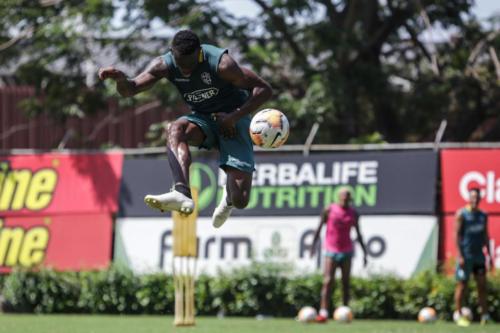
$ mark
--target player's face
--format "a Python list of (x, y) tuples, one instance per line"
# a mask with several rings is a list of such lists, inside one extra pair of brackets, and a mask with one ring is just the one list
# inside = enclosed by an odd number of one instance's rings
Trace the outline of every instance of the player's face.
[(342, 206), (347, 207), (350, 203), (351, 199), (351, 195), (349, 191), (341, 191), (339, 194), (339, 204)]
[(190, 76), (191, 74), (195, 69), (198, 65), (198, 59), (200, 50), (198, 49), (191, 54), (187, 55), (179, 55), (174, 52), (172, 52), (173, 55), (176, 63), (180, 70), (183, 76)]
[(479, 206), (480, 198), (481, 200), (479, 193), (476, 191), (470, 191), (469, 194), (470, 195), (469, 199), (469, 203), (471, 207), (472, 208), (476, 208)]

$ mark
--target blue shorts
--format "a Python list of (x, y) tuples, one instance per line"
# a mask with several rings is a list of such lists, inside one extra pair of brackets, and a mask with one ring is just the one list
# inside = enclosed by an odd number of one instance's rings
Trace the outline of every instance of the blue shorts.
[(220, 132), (217, 124), (211, 115), (193, 112), (189, 115), (181, 117), (192, 123), (196, 124), (203, 132), (205, 136), (205, 140), (200, 146), (200, 148), (210, 149), (217, 148), (220, 154), (219, 161), (219, 165), (223, 170), (226, 166), (250, 173), (254, 172), (254, 160), (253, 143), (250, 137), (249, 128), (251, 120), (250, 116), (243, 116), (236, 124), (236, 135), (232, 138), (224, 138)]
[(325, 253), (325, 257), (329, 257), (330, 258), (337, 263), (343, 263), (344, 261), (351, 260), (353, 256), (353, 252), (352, 251), (348, 252), (332, 252), (326, 251)]

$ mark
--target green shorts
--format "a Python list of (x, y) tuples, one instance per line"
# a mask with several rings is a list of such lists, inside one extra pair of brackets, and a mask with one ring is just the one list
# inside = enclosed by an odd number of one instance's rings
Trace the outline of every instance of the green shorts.
[(468, 281), (471, 273), (478, 275), (485, 274), (486, 272), (485, 260), (484, 256), (464, 259), (464, 268), (460, 267), (458, 263), (456, 264), (455, 277), (457, 281)]
[(194, 112), (189, 115), (182, 117), (190, 122), (195, 124), (202, 130), (205, 135), (205, 139), (200, 148), (210, 149), (217, 148), (220, 154), (219, 161), (219, 166), (223, 169), (228, 166), (251, 174), (254, 170), (254, 159), (253, 144), (249, 132), (249, 128), (251, 120), (250, 116), (246, 116), (240, 119), (236, 124), (236, 136), (233, 138), (225, 138), (220, 134), (218, 126), (215, 120), (209, 115)]
[(332, 252), (326, 251), (325, 254), (325, 256), (330, 258), (334, 261), (340, 264), (341, 263), (345, 261), (350, 260), (353, 256), (353, 252)]

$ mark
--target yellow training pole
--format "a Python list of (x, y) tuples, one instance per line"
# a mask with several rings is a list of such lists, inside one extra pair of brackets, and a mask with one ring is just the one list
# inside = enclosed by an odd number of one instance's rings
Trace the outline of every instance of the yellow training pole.
[(197, 250), (196, 223), (198, 215), (197, 207), (198, 201), (198, 194), (197, 189), (192, 189), (192, 194), (195, 205), (195, 210), (189, 216), (178, 212), (172, 212), (173, 226), (173, 273), (175, 293), (174, 326), (191, 326), (195, 324), (194, 294)]

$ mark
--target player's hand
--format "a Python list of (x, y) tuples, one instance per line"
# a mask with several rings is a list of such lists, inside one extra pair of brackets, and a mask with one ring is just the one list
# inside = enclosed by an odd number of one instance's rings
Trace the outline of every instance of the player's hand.
[(99, 79), (103, 80), (110, 79), (117, 81), (123, 80), (127, 79), (127, 77), (122, 71), (117, 69), (113, 67), (106, 67), (104, 68), (100, 68), (98, 72)]
[(227, 139), (235, 137), (236, 133), (236, 122), (232, 116), (230, 114), (226, 113), (217, 113), (213, 115), (218, 125), (219, 129), (219, 130), (223, 137)]
[(459, 267), (463, 269), (464, 267), (465, 261), (464, 263), (464, 258), (461, 256), (459, 256), (458, 259), (458, 263)]

